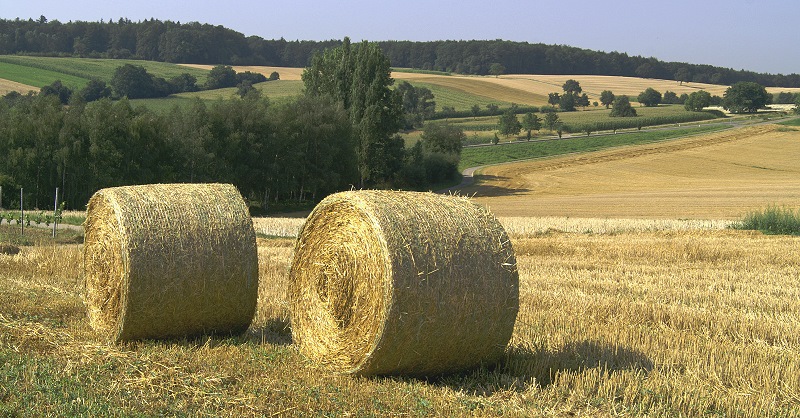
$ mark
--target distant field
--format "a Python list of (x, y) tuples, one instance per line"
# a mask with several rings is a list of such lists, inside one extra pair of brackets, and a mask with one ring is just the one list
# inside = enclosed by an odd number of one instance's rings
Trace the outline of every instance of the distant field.
[[(8, 84), (8, 86), (17, 85), (21, 85), (32, 86), (36, 90), (57, 80), (61, 80), (62, 84), (72, 89), (82, 89), (90, 79), (68, 74), (53, 70), (33, 67), (17, 64), (0, 61), (0, 77), (5, 81), (17, 84)], [(21, 87), (25, 91), (31, 90)], [(1, 60), (6, 57), (0, 57)]]
[[(75, 77), (75, 82), (82, 87), (93, 77), (107, 82), (112, 79), (115, 69), (126, 64), (130, 64), (144, 67), (150, 74), (167, 79), (186, 73), (194, 75), (198, 80), (198, 85), (206, 82), (207, 71), (185, 67), (174, 64), (151, 61), (75, 58), (34, 57), (21, 56), (0, 56), (0, 63), (13, 64), (24, 67), (26, 71), (50, 71), (39, 77), (40, 87), (60, 78), (65, 84), (73, 88), (70, 84), (63, 80), (69, 76)], [(3, 78), (8, 78), (4, 70), (0, 72)], [(35, 85), (21, 81), (14, 79), (14, 81)]]
[(645, 218), (736, 219), (751, 211), (774, 205), (800, 206), (800, 166), (796, 163), (800, 151), (800, 130), (784, 126), (768, 125), (733, 130), (661, 143), (601, 151), (591, 153), (488, 167), (479, 174), (476, 185), (462, 190), (463, 194), (476, 194), (478, 201), (490, 207), (498, 216), (549, 216)]
[(18, 93), (24, 94), (30, 91), (38, 91), (38, 88), (34, 86), (12, 81), (4, 79), (0, 79), (0, 96), (5, 95), (13, 91), (20, 92)]

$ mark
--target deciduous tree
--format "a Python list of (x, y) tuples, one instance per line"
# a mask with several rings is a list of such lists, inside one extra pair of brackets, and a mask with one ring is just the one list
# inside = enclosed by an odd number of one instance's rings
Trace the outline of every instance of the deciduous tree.
[[(348, 111), (353, 129), (361, 186), (374, 185), (384, 182), (393, 176), (394, 161), (403, 159), (403, 155), (397, 155), (398, 148), (394, 146), (396, 142), (394, 135), (402, 125), (402, 99), (400, 93), (389, 88), (393, 83), (389, 60), (375, 43), (363, 42), (354, 46), (350, 44), (349, 38), (345, 38), (341, 46), (315, 55), (312, 59), (311, 66), (305, 69), (302, 75), (307, 94), (314, 96), (330, 96)], [(399, 152), (403, 151), (401, 146)]]
[(612, 91), (608, 90), (605, 90), (601, 92), (600, 99), (600, 103), (604, 105), (607, 109), (612, 105), (615, 99), (615, 96)]
[(711, 102), (711, 94), (703, 90), (699, 90), (701, 91), (692, 92), (688, 97), (684, 104), (685, 109), (689, 111), (699, 112), (705, 107), (709, 106)]
[(611, 117), (633, 117), (637, 116), (636, 110), (631, 106), (629, 99), (625, 94), (616, 98), (613, 104), (612, 110), (610, 114)]
[(769, 104), (770, 99), (769, 95), (764, 87), (754, 82), (738, 82), (727, 89), (723, 97), (722, 106), (726, 109), (733, 113), (753, 113)]
[(644, 105), (648, 107), (653, 107), (657, 106), (661, 103), (662, 97), (661, 93), (652, 88), (648, 88), (644, 91), (638, 95), (638, 101)]
[(503, 135), (507, 136), (519, 134), (522, 128), (521, 124), (514, 113), (510, 109), (500, 116), (498, 123), (498, 132)]

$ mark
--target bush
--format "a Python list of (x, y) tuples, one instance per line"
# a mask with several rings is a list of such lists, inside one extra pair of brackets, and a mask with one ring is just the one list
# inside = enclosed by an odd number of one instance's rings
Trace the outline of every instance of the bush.
[(757, 230), (767, 234), (800, 235), (800, 210), (795, 211), (790, 208), (782, 208), (771, 206), (762, 211), (755, 211), (746, 215), (743, 220), (734, 226), (734, 228), (744, 230)]

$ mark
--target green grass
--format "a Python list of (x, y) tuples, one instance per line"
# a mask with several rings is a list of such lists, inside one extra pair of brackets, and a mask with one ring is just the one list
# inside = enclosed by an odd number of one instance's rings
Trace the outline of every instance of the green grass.
[(410, 68), (391, 68), (391, 71), (395, 72), (406, 73), (426, 74), (435, 75), (439, 75), (448, 76), (453, 75), (449, 72), (438, 71), (432, 70), (426, 70)]
[(762, 211), (755, 211), (746, 215), (743, 220), (736, 224), (734, 224), (734, 228), (744, 230), (758, 230), (765, 234), (778, 235), (800, 235), (800, 208), (796, 211), (790, 208), (770, 206)]
[[(63, 79), (69, 76), (84, 80), (81, 89), (90, 78), (95, 78), (109, 82), (113, 76), (115, 70), (122, 65), (129, 64), (144, 67), (150, 74), (167, 79), (186, 73), (197, 76), (197, 83), (202, 85), (206, 82), (208, 71), (174, 64), (150, 61), (132, 60), (73, 58), (15, 56), (0, 56), (0, 62), (25, 67), (27, 71), (41, 70), (50, 72), (42, 75), (40, 79), (43, 84), (36, 86), (40, 87), (51, 83), (57, 79), (62, 79), (63, 83), (71, 88), (74, 88)], [(3, 78), (12, 79), (5, 76), (5, 70), (0, 67)]]
[(459, 166), (459, 170), (471, 167), (537, 158), (549, 157), (572, 153), (589, 152), (618, 146), (638, 144), (666, 140), (691, 135), (711, 132), (723, 128), (712, 126), (705, 126), (681, 129), (644, 131), (623, 134), (583, 137), (575, 137), (563, 140), (550, 140), (542, 142), (527, 142), (502, 145), (468, 148), (463, 149)]
[(484, 109), (486, 108), (486, 105), (493, 104), (503, 107), (510, 107), (511, 103), (483, 96), (472, 94), (462, 91), (441, 86), (435, 84), (416, 82), (409, 82), (416, 87), (423, 87), (427, 88), (433, 93), (437, 111), (441, 111), (445, 107), (451, 107), (458, 111), (467, 111), (471, 109), (473, 105), (477, 105)]
[(40, 88), (44, 86), (52, 84), (55, 80), (61, 80), (62, 84), (74, 90), (82, 89), (88, 83), (89, 79), (66, 74), (55, 71), (4, 62), (0, 61), (0, 77), (4, 79), (31, 86)]
[[(566, 126), (578, 127), (583, 125), (616, 122), (643, 121), (655, 118), (689, 118), (698, 116), (712, 118), (711, 114), (700, 112), (689, 112), (679, 105), (665, 105), (656, 107), (636, 107), (638, 116), (634, 118), (610, 118), (611, 110), (603, 108), (571, 112), (558, 112), (559, 120)], [(496, 130), (499, 116), (484, 116), (486, 117), (450, 119), (450, 122), (466, 131), (491, 131)], [(543, 114), (538, 114), (541, 120), (545, 119)], [(582, 132), (578, 129), (572, 132)]]
[(800, 117), (796, 118), (794, 118), (786, 121), (780, 122), (779, 123), (780, 125), (793, 126), (800, 126)]
[(25, 226), (23, 235), (21, 226), (13, 223), (0, 225), (0, 243), (22, 246), (57, 244), (72, 244), (83, 243), (83, 232), (70, 229), (61, 229), (57, 230), (56, 238), (52, 238), (52, 224), (49, 228), (45, 228), (30, 226)]

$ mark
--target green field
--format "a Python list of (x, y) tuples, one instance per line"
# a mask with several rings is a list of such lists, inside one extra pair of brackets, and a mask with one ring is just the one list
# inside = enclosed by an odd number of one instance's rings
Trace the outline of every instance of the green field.
[[(575, 126), (605, 122), (612, 122), (617, 121), (621, 123), (636, 119), (643, 120), (649, 118), (672, 118), (689, 117), (699, 115), (710, 118), (715, 116), (702, 112), (692, 112), (686, 111), (682, 105), (664, 105), (656, 107), (636, 107), (638, 118), (612, 118), (609, 116), (611, 109), (600, 108), (596, 109), (590, 108), (586, 111), (564, 112), (558, 112), (559, 119), (565, 126)], [(451, 119), (451, 122), (466, 131), (492, 131), (497, 129), (498, 116), (483, 116), (485, 117), (454, 119)], [(544, 115), (539, 114), (540, 119), (544, 120)]]
[(463, 149), (459, 166), (459, 170), (471, 167), (537, 158), (541, 158), (567, 154), (595, 151), (618, 146), (639, 144), (676, 138), (684, 136), (705, 133), (722, 129), (716, 125), (690, 128), (636, 132), (614, 135), (610, 135), (583, 137), (561, 140), (549, 140), (542, 142), (529, 142), (480, 147), (472, 147)]
[(0, 61), (0, 78), (35, 87), (41, 87), (52, 84), (55, 80), (61, 80), (62, 84), (74, 90), (83, 88), (88, 83), (89, 79), (66, 74), (60, 72), (10, 63)]
[(488, 104), (494, 104), (503, 108), (511, 107), (511, 103), (489, 97), (473, 94), (455, 89), (449, 88), (434, 84), (418, 82), (409, 82), (414, 86), (428, 88), (433, 93), (437, 111), (441, 111), (445, 107), (451, 107), (458, 111), (467, 111), (471, 109), (473, 105), (478, 105), (484, 110)]
[[(75, 88), (70, 83), (79, 83), (81, 89), (89, 79), (94, 78), (109, 82), (117, 68), (126, 64), (130, 64), (144, 67), (150, 74), (167, 79), (186, 73), (197, 77), (197, 83), (202, 84), (206, 82), (208, 71), (167, 63), (137, 60), (126, 60), (102, 59), (41, 57), (15, 56), (0, 56), (0, 73), (2, 77), (10, 80), (39, 87), (50, 84), (59, 78), (68, 87)], [(25, 72), (34, 73), (41, 71), (46, 71), (37, 76), (39, 84), (28, 83), (7, 75), (5, 68), (9, 64), (24, 68)], [(67, 83), (66, 79), (71, 76), (73, 78), (73, 82)]]

